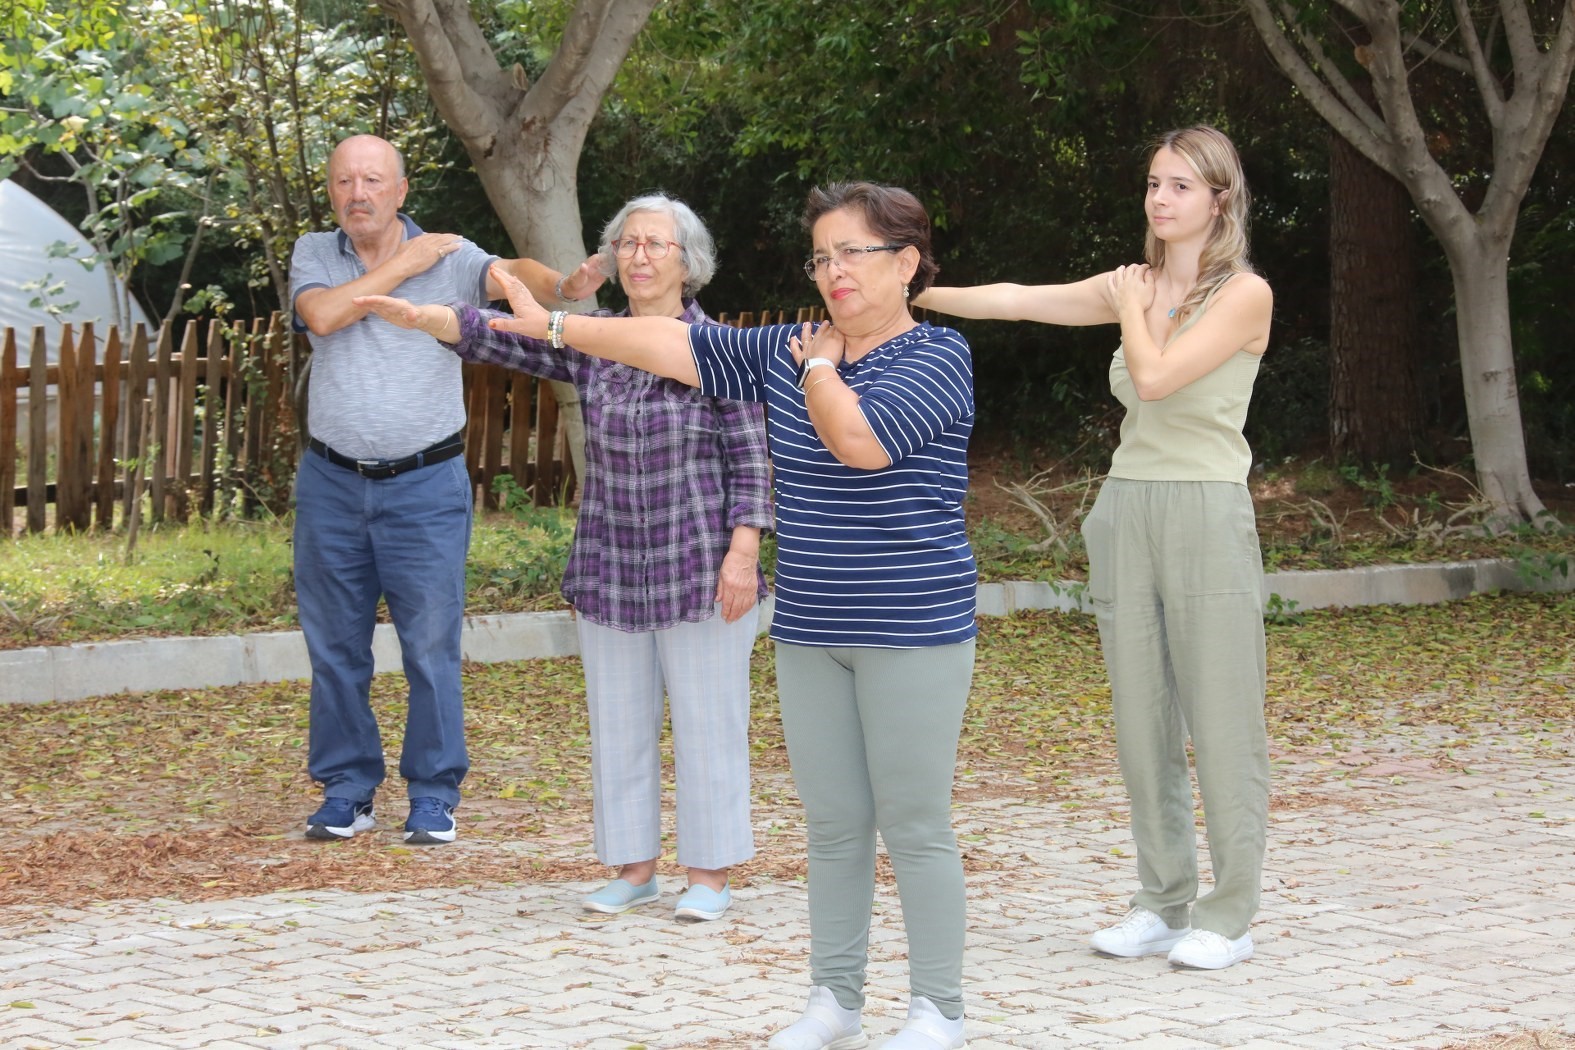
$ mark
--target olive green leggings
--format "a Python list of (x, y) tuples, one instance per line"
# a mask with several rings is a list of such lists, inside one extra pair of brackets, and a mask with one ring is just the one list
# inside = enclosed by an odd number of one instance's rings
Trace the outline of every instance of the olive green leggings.
[(911, 994), (929, 999), (948, 1019), (962, 1016), (961, 971), (966, 922), (963, 870), (951, 821), (951, 796), (958, 740), (973, 669), (975, 642), (971, 641), (917, 649), (827, 648), (777, 643), (776, 660), (783, 723), (793, 774), (807, 819), (812, 982), (829, 989), (844, 1008), (861, 1008), (874, 892), (877, 830), (896, 875), (909, 951)]

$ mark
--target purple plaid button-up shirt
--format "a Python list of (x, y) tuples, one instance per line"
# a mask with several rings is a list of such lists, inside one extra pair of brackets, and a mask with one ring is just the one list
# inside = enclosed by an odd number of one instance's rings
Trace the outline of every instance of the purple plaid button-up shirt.
[[(586, 433), (586, 468), (577, 527), (560, 593), (579, 614), (596, 623), (624, 631), (653, 631), (713, 616), (719, 571), (735, 525), (771, 528), (770, 480), (762, 406), (708, 397), (689, 386), (638, 369), (487, 327), (487, 320), (498, 313), (454, 303), (462, 338), (453, 348), (465, 360), (502, 366), (549, 379), (572, 382), (580, 393)], [(712, 324), (695, 301), (688, 300), (680, 319), (689, 324)], [(764, 576), (757, 567), (757, 596), (766, 595)]]

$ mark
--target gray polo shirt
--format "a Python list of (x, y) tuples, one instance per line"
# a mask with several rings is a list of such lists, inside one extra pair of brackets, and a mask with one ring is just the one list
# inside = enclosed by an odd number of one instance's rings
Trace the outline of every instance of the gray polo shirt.
[[(387, 459), (408, 456), (464, 428), (465, 420), (460, 359), (447, 347), (420, 331), (402, 329), (372, 314), (324, 337), (308, 333), (313, 351), (309, 390), (308, 426), (311, 434), (339, 453), (359, 459)], [(487, 269), (496, 257), (463, 240), (460, 249), (399, 285), (389, 294), (421, 305), (466, 302), (485, 306)], [(367, 273), (343, 230), (305, 234), (296, 241), (291, 260), (291, 303), (310, 288), (340, 286)], [(423, 232), (406, 215), (399, 215), (407, 239)], [(307, 331), (297, 318), (296, 331)]]

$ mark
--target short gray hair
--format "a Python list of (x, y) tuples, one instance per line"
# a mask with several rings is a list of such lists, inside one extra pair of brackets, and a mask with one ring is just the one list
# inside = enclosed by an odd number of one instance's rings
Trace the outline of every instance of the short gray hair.
[(636, 213), (649, 212), (665, 214), (673, 219), (676, 239), (685, 273), (682, 294), (692, 297), (711, 280), (716, 271), (716, 254), (714, 242), (707, 228), (694, 211), (684, 202), (661, 193), (653, 193), (630, 199), (606, 225), (600, 238), (598, 248), (602, 253), (601, 272), (608, 277), (617, 277), (616, 260), (609, 248), (620, 237), (630, 217)]

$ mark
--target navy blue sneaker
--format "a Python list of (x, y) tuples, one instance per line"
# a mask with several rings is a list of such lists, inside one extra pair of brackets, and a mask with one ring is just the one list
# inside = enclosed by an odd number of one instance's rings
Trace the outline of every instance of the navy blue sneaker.
[(370, 830), (376, 825), (372, 799), (358, 802), (346, 798), (330, 797), (325, 799), (321, 807), (307, 821), (306, 837), (315, 840), (334, 841), (352, 838), (357, 833)]
[(456, 836), (456, 825), (452, 814), (454, 808), (434, 797), (420, 797), (410, 799), (410, 813), (404, 827), (404, 841), (411, 844), (441, 844), (454, 842)]

